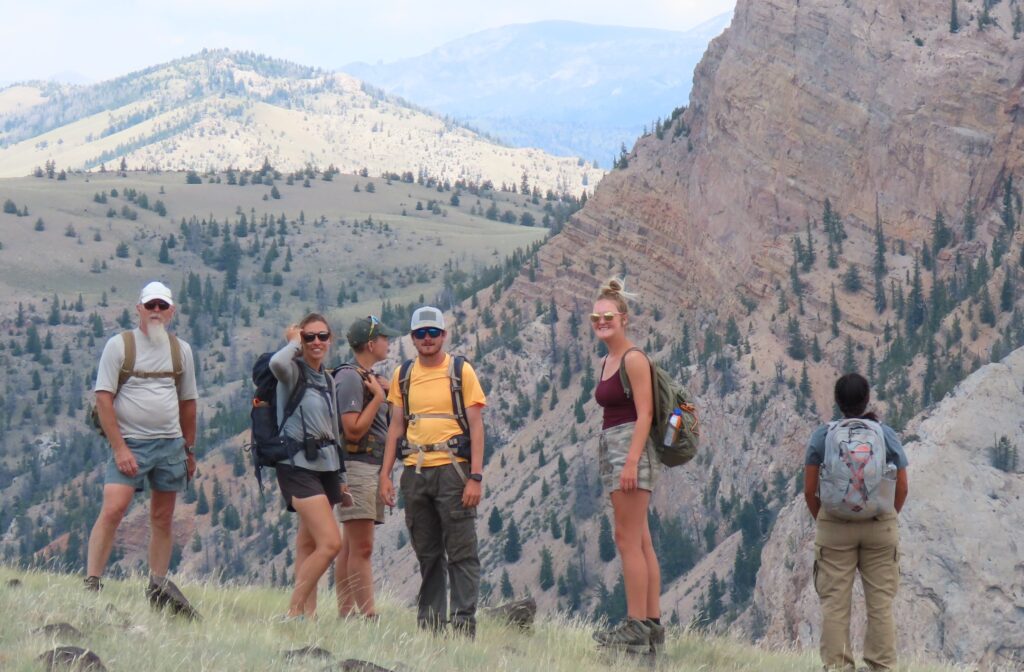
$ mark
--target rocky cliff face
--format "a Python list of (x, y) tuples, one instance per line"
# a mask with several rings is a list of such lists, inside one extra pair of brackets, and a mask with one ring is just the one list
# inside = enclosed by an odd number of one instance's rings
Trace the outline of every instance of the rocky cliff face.
[[(903, 424), (968, 373), (1020, 344), (1023, 332), (1014, 282), (1020, 249), (1018, 194), (1006, 181), (1024, 166), (1017, 129), (1024, 42), (1013, 38), (1014, 7), (999, 3), (983, 16), (981, 6), (961, 2), (961, 29), (951, 34), (948, 1), (846, 3), (838, 0), (739, 0), (732, 26), (713, 42), (697, 70), (689, 108), (637, 142), (621, 168), (607, 175), (587, 205), (491, 307), (522, 325), (520, 347), (491, 350), (481, 363), (492, 368), (492, 408), (515, 406), (516, 395), (554, 377), (564, 350), (582, 350), (583, 367), (598, 365), (591, 339), (572, 337), (565, 315), (584, 316), (602, 279), (621, 274), (638, 295), (632, 334), (700, 393), (707, 449), (698, 462), (665, 475), (653, 500), (661, 517), (679, 517), (704, 559), (667, 590), (665, 607), (685, 622), (705, 608), (712, 578), (733, 581), (735, 548), (761, 553), (756, 530), (745, 529), (740, 509), (752, 501), (767, 520), (779, 520), (766, 544), (753, 604), (739, 590), (724, 599), (739, 631), (753, 639), (810, 645), (817, 640), (815, 602), (808, 592), (810, 527), (796, 494), (805, 441), (814, 425), (832, 415), (831, 385), (838, 373), (853, 366), (875, 378), (878, 410)], [(901, 612), (905, 617), (904, 646), (913, 653), (967, 662), (1011, 660), (1020, 644), (1020, 573), (1013, 531), (1024, 510), (1018, 477), (994, 472), (985, 453), (997, 420), (968, 424), (972, 384), (966, 384), (922, 426), (912, 452), (914, 499), (906, 514)], [(566, 397), (580, 392), (578, 377), (523, 430), (492, 409), (489, 417), (509, 456), (539, 440), (564, 454), (572, 475), (593, 467), (596, 408), (584, 403), (585, 421), (574, 427)], [(567, 511), (580, 489), (522, 505), (554, 472), (530, 459), (506, 468), (511, 484), (491, 493), (490, 504), (528, 521)], [(567, 552), (556, 555), (556, 574), (574, 564), (611, 588), (618, 564), (601, 565), (595, 558), (599, 515), (581, 518), (587, 564)], [(876, 216), (881, 228), (885, 267), (876, 285), (891, 290), (881, 312), (873, 301)], [(812, 237), (818, 257), (799, 270), (792, 236)], [(555, 544), (540, 523), (524, 543), (527, 559)], [(499, 330), (483, 327), (479, 310), (463, 308), (459, 317), (485, 339)], [(935, 245), (931, 232), (937, 210), (951, 226), (949, 245)], [(536, 567), (509, 565), (513, 585), (535, 586)], [(841, 214), (844, 232), (830, 232), (822, 219), (826, 198)], [(793, 356), (793, 328), (822, 353)], [(915, 268), (928, 263), (916, 300), (907, 297)], [(909, 323), (907, 299), (932, 323), (926, 328)], [(936, 458), (960, 440), (956, 470)], [(549, 328), (540, 309), (551, 301), (563, 320)], [(1007, 391), (1001, 410), (1015, 424), (1020, 411)], [(1007, 299), (992, 316), (979, 317), (1007, 285)], [(737, 322), (738, 337), (720, 343), (730, 317)], [(865, 280), (863, 289), (845, 283), (852, 267)], [(564, 606), (564, 598), (547, 593), (541, 604)], [(1016, 424), (1001, 430), (1017, 442)], [(836, 263), (825, 263), (826, 244)]]

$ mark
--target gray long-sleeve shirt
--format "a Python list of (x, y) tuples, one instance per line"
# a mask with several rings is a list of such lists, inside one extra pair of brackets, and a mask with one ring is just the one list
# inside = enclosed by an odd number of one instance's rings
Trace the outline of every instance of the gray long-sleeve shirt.
[[(292, 459), (294, 466), (315, 471), (344, 471), (345, 467), (336, 446), (340, 445), (340, 439), (337, 416), (335, 412), (334, 388), (324, 372), (311, 369), (300, 356), (301, 346), (295, 342), (289, 342), (270, 359), (270, 370), (278, 381), (276, 392), (276, 403), (279, 427), (283, 421), (282, 431), (287, 437), (301, 442), (306, 436), (334, 441), (334, 445), (322, 446), (316, 459), (308, 460), (301, 449)], [(283, 418), (285, 405), (303, 373), (307, 376), (308, 386), (295, 412), (287, 419)]]

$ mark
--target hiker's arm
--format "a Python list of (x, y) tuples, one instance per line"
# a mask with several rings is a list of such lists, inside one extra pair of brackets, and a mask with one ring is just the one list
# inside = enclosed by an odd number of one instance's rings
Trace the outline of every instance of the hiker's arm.
[[(484, 406), (477, 404), (465, 408), (466, 416), (469, 427), (471, 444), (470, 473), (483, 474), (483, 466), (485, 433), (482, 416)], [(482, 494), (482, 483), (471, 479), (466, 482), (462, 500), (464, 508), (472, 508), (479, 504)]]
[(631, 492), (637, 488), (638, 476), (638, 464), (646, 446), (654, 416), (652, 380), (650, 363), (644, 354), (636, 351), (627, 353), (624, 363), (627, 376), (629, 380), (637, 415), (629, 449), (620, 479), (620, 487), (623, 492)]
[(396, 459), (398, 442), (405, 432), (405, 419), (403, 413), (398, 411), (400, 407), (396, 407), (395, 411), (392, 415), (385, 444), (383, 460), (379, 480), (379, 496), (384, 503), (389, 506), (395, 506), (395, 491), (391, 476)]
[(898, 514), (903, 507), (907, 498), (909, 490), (908, 477), (906, 468), (897, 470), (896, 486), (895, 493), (895, 509)]
[(116, 465), (119, 471), (129, 476), (134, 476), (137, 472), (139, 466), (121, 434), (114, 409), (114, 394), (108, 391), (98, 390), (95, 394), (95, 401), (101, 427), (110, 444)]
[(288, 390), (292, 390), (298, 381), (299, 369), (294, 360), (301, 354), (300, 333), (298, 325), (291, 325), (286, 331), (285, 336), (287, 343), (276, 353), (272, 357), (269, 363), (269, 368), (277, 380), (285, 385)]
[(196, 434), (196, 430), (197, 404), (195, 399), (179, 400), (179, 417), (180, 425), (186, 448), (186, 467), (189, 480), (194, 477), (196, 469), (196, 460), (194, 455), (190, 450), (195, 446)]
[[(364, 383), (373, 395), (361, 412), (347, 412), (342, 414), (341, 422), (346, 440), (355, 443), (361, 440), (369, 431), (376, 415), (381, 405), (386, 399), (386, 394), (383, 388), (373, 375), (368, 379), (373, 382)], [(364, 385), (360, 378), (360, 385)]]
[(809, 511), (814, 519), (817, 519), (820, 508), (820, 501), (817, 494), (818, 490), (820, 467), (815, 465), (806, 465), (804, 477), (804, 497)]

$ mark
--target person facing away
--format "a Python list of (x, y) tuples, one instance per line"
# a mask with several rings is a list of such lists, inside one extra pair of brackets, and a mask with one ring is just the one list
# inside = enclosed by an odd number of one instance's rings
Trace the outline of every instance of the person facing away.
[[(300, 322), (289, 326), (285, 332), (286, 343), (270, 360), (269, 368), (278, 381), (276, 393), (279, 426), (288, 443), (291, 457), (275, 464), (276, 475), (286, 510), (298, 513), (299, 523), (296, 538), (295, 585), (284, 620), (315, 616), (317, 584), (340, 550), (341, 537), (331, 508), (337, 504), (351, 504), (344, 481), (345, 464), (339, 449), (340, 440), (333, 383), (322, 366), (329, 351), (332, 334), (326, 318), (312, 312)], [(284, 418), (287, 401), (299, 385), (305, 383), (305, 388), (294, 412)]]
[[(395, 371), (387, 397), (393, 408), (378, 486), (383, 503), (394, 506), (396, 493), (390, 475), (397, 455), (402, 455), (404, 468), (400, 479), (407, 529), (420, 567), (421, 584), (418, 596), (418, 626), (440, 633), (446, 625), (448, 610), (447, 582), (451, 587), (451, 622), (454, 632), (471, 638), (475, 636), (480, 577), (480, 564), (475, 526), (476, 508), (481, 498), (483, 474), (484, 438), (483, 409), (487, 400), (471, 365), (463, 363), (461, 397), (456, 397), (452, 384), (456, 359), (443, 350), (446, 334), (443, 312), (427, 305), (414, 311), (409, 329), (418, 356)], [(465, 428), (460, 424), (454, 403), (459, 402), (464, 408)], [(406, 371), (408, 407), (402, 389), (402, 370)]]
[(378, 494), (379, 477), (389, 423), (389, 405), (386, 399), (388, 383), (374, 373), (371, 367), (387, 359), (390, 338), (401, 336), (401, 332), (385, 325), (375, 315), (354, 320), (347, 332), (347, 341), (352, 350), (354, 361), (337, 369), (334, 375), (340, 426), (344, 441), (347, 483), (355, 505), (337, 508), (338, 519), (343, 525), (342, 545), (335, 563), (335, 586), (339, 616), (343, 618), (359, 613), (369, 619), (376, 618), (371, 558), (374, 544), (374, 526), (384, 522), (384, 506)]
[(109, 558), (116, 532), (136, 492), (142, 492), (147, 479), (150, 485), (150, 538), (148, 554), (150, 581), (146, 594), (154, 606), (163, 606), (169, 593), (178, 606), (174, 609), (190, 617), (198, 616), (167, 577), (172, 549), (172, 523), (177, 494), (183, 492), (196, 470), (195, 455), (197, 390), (192, 349), (189, 344), (166, 331), (175, 313), (171, 289), (159, 282), (151, 282), (142, 289), (136, 308), (139, 319), (139, 327), (108, 339), (100, 358), (95, 386), (96, 406), (100, 427), (110, 446), (112, 455), (105, 468), (102, 506), (89, 538), (85, 587), (93, 591), (102, 589), (101, 578)]
[(885, 462), (897, 468), (892, 509), (863, 520), (848, 520), (839, 512), (830, 513), (823, 507), (820, 488), (826, 461), (826, 445), (833, 423), (819, 427), (811, 435), (805, 458), (805, 502), (816, 523), (815, 554), (813, 569), (814, 587), (820, 599), (823, 618), (820, 651), (825, 670), (853, 671), (856, 665), (850, 640), (850, 616), (855, 573), (860, 573), (866, 603), (867, 625), (863, 646), (864, 670), (892, 670), (897, 661), (895, 624), (893, 606), (899, 583), (899, 549), (898, 516), (908, 496), (907, 457), (895, 432), (867, 410), (870, 399), (870, 389), (867, 379), (856, 373), (847, 373), (836, 381), (834, 390), (835, 402), (845, 418), (864, 419), (880, 427), (885, 446)]
[[(594, 398), (603, 409), (602, 429), (599, 440), (599, 471), (604, 491), (609, 497), (613, 508), (615, 541), (622, 563), (628, 617), (615, 627), (595, 632), (593, 636), (602, 647), (638, 654), (655, 653), (664, 646), (664, 630), (660, 621), (660, 570), (648, 525), (648, 511), (651, 495), (660, 470), (660, 464), (655, 447), (649, 436), (654, 414), (652, 369), (648, 358), (628, 337), (629, 312), (622, 280), (611, 279), (601, 288), (590, 317), (595, 334), (608, 349), (608, 355), (602, 361)], [(624, 368), (634, 395), (627, 396), (620, 375), (620, 366)]]

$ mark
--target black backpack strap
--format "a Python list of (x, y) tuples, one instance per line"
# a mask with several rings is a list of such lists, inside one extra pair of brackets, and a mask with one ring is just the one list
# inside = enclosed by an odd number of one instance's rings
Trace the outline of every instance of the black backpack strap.
[(279, 431), (283, 431), (284, 425), (288, 419), (296, 410), (299, 406), (305, 393), (308, 383), (305, 372), (301, 364), (299, 365), (300, 375), (293, 389), (286, 402), (281, 422), (280, 421)]
[(453, 413), (456, 417), (458, 423), (463, 434), (469, 435), (469, 428), (465, 408), (463, 392), (463, 369), (466, 359), (464, 356), (456, 355), (451, 358), (449, 372)]

